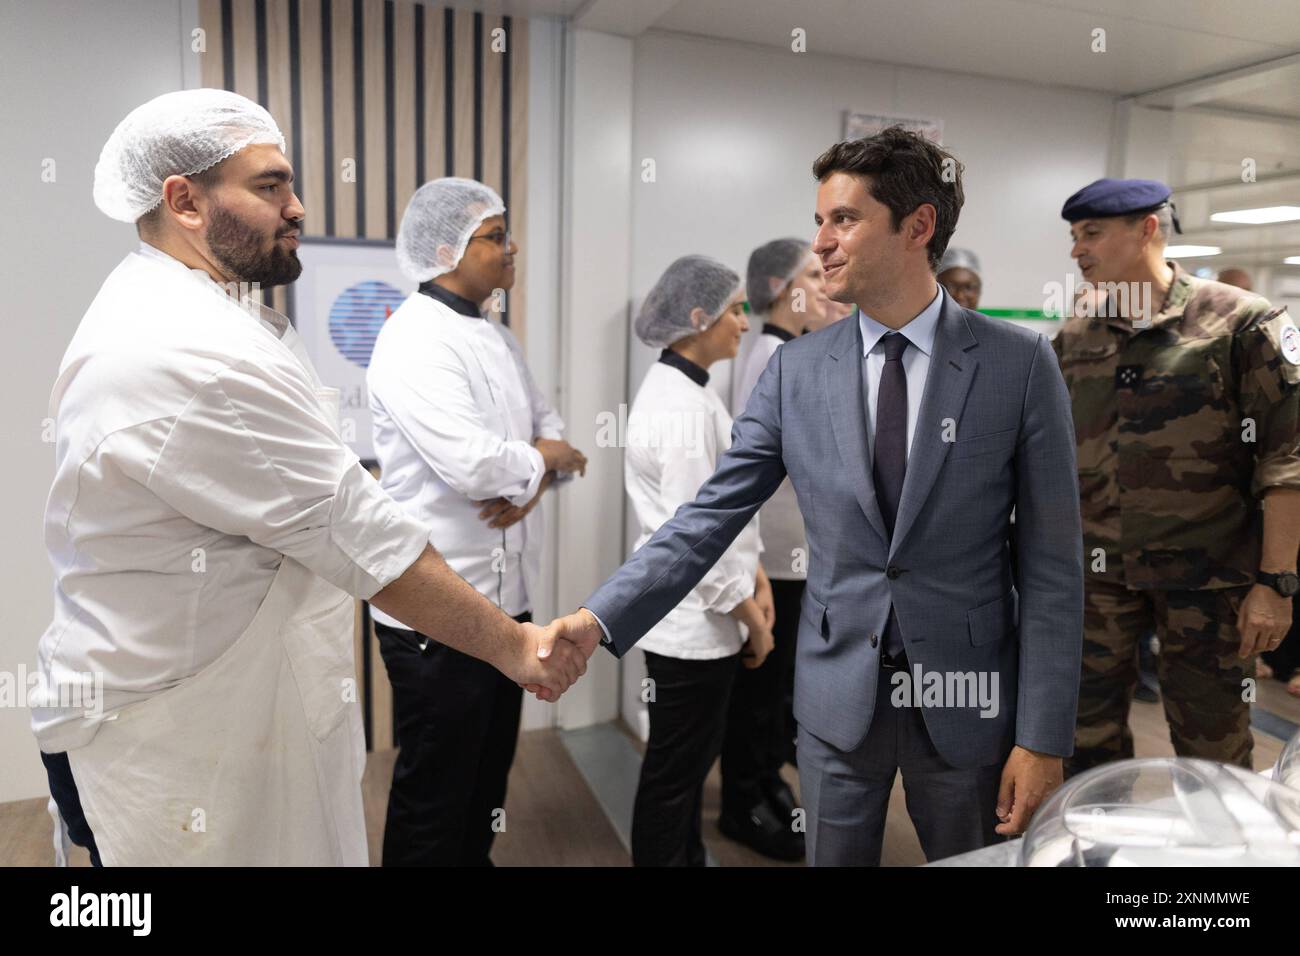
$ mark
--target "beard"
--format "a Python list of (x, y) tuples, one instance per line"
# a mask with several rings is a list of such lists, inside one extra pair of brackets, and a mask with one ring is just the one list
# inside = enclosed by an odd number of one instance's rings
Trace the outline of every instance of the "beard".
[(214, 257), (224, 270), (239, 281), (257, 285), (264, 290), (296, 281), (302, 270), (302, 265), (294, 250), (287, 250), (278, 245), (278, 237), (300, 228), (300, 222), (287, 225), (272, 237), (269, 251), (264, 248), (265, 235), (222, 206), (213, 206), (206, 241)]

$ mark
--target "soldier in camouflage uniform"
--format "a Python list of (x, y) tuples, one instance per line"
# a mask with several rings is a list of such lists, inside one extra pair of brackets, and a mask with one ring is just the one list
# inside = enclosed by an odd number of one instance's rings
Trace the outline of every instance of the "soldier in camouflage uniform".
[(1192, 276), (1162, 254), (1173, 218), (1167, 185), (1143, 180), (1100, 180), (1071, 197), (1061, 212), (1071, 224), (1073, 252), (1087, 282), (1105, 290), (1100, 296), (1085, 294), (1053, 343), (1072, 400), (1085, 553), (1085, 608), (1081, 683), (1074, 755), (1067, 763), (1068, 775), (1109, 760), (1134, 756), (1127, 711), (1138, 678), (1136, 642), (1154, 630), (1160, 639), (1158, 675), (1175, 753), (1251, 767), (1250, 694), (1256, 653), (1276, 647), (1289, 628), (1300, 520), (1300, 335), (1287, 312), (1233, 286)]

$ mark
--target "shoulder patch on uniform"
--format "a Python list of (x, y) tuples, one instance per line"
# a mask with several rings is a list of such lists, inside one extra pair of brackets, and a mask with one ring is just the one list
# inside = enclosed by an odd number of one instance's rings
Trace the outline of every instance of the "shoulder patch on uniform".
[(1279, 339), (1280, 351), (1284, 358), (1293, 365), (1300, 365), (1300, 331), (1292, 319), (1288, 316), (1285, 324), (1281, 327)]

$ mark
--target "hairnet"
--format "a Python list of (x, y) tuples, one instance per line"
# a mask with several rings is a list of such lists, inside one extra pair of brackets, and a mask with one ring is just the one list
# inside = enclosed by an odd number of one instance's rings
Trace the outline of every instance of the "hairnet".
[[(634, 324), (635, 333), (646, 344), (653, 347), (666, 347), (681, 339), (705, 330), (721, 315), (730, 299), (741, 289), (741, 280), (738, 274), (720, 262), (706, 256), (688, 255), (678, 259), (671, 264), (652, 288), (643, 303)], [(692, 323), (691, 314), (694, 308), (702, 309), (709, 319), (698, 327)]]
[(264, 108), (242, 96), (226, 90), (198, 89), (172, 92), (157, 97), (134, 109), (119, 123), (103, 147), (94, 174), (93, 197), (98, 208), (113, 219), (133, 223), (160, 203), (164, 179), (174, 175), (190, 176), (216, 165), (251, 144), (275, 144), (283, 151), (286, 143), (274, 120)]
[(488, 218), (506, 213), (504, 203), (495, 190), (475, 180), (455, 177), (445, 177), (428, 182), (417, 189), (408, 204), (401, 220), (396, 241), (396, 256), (400, 270), (410, 279), (422, 283), (457, 268), (474, 231)]
[[(752, 312), (765, 315), (811, 254), (811, 246), (808, 241), (794, 238), (784, 238), (769, 242), (759, 247), (752, 252), (748, 262), (746, 286), (748, 299)], [(780, 280), (777, 289), (773, 289), (772, 279)]]
[(979, 260), (973, 252), (967, 249), (949, 247), (944, 254), (935, 275), (937, 275), (954, 268), (965, 268), (977, 274), (981, 272)]

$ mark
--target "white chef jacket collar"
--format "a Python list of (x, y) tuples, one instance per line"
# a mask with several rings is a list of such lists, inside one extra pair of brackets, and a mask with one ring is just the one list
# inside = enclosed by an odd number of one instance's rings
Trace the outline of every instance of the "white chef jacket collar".
[(242, 294), (237, 302), (204, 270), (192, 268), (169, 254), (141, 239), (138, 252), (145, 257), (172, 266), (179, 266), (196, 279), (207, 284), (211, 289), (229, 300), (251, 316), (266, 324), (277, 337), (283, 339), (286, 331), (290, 326), (289, 319), (267, 306), (256, 301), (246, 294)]
[(864, 357), (869, 354), (882, 337), (888, 333), (897, 331), (908, 339), (909, 344), (928, 356), (931, 355), (939, 315), (942, 307), (944, 292), (942, 285), (938, 285), (934, 298), (920, 313), (900, 329), (895, 330), (885, 326), (868, 316), (859, 308), (859, 322), (864, 349), (863, 353)]

